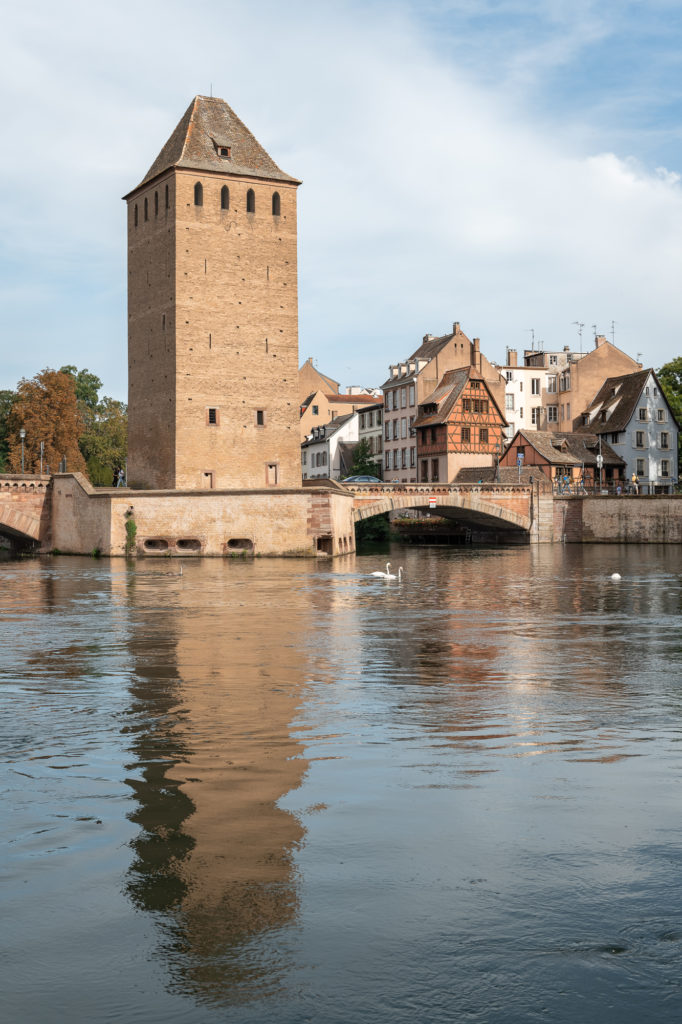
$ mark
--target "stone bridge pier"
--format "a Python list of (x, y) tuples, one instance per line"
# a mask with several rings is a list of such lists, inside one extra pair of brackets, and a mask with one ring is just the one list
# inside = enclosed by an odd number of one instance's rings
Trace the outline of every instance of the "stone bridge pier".
[(11, 547), (38, 547), (48, 551), (50, 543), (50, 521), (51, 477), (46, 475), (0, 474), (0, 534)]

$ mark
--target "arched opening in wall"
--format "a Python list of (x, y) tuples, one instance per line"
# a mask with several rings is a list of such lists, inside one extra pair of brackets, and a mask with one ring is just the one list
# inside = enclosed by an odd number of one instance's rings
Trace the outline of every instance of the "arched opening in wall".
[(227, 541), (225, 548), (226, 552), (230, 552), (253, 553), (254, 549), (254, 544), (252, 540), (248, 538), (232, 538)]
[(316, 551), (318, 554), (333, 555), (333, 539), (331, 535), (325, 535), (316, 537)]
[(229, 204), (230, 200), (229, 189), (226, 185), (221, 188), (221, 210), (229, 210)]
[(146, 538), (143, 543), (143, 547), (145, 551), (166, 551), (169, 547), (168, 541), (166, 539), (158, 538)]
[(176, 541), (176, 548), (180, 551), (200, 551), (202, 546), (200, 540), (195, 538), (183, 538)]
[(281, 204), (279, 192), (275, 192), (272, 197), (272, 212), (273, 216), (280, 216), (281, 212)]
[(247, 192), (247, 200), (246, 205), (247, 213), (255, 214), (255, 193), (253, 189), (249, 189)]
[(194, 186), (194, 206), (203, 206), (203, 187), (201, 183), (197, 182)]

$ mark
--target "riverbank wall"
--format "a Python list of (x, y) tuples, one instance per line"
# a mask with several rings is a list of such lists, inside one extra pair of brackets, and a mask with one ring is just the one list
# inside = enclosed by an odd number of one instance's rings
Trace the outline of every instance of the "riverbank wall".
[(127, 550), (132, 554), (151, 556), (331, 556), (355, 551), (352, 496), (323, 488), (220, 491), (154, 491), (94, 488), (80, 473), (53, 476), (49, 546), (41, 548), (71, 554), (125, 555)]
[(682, 543), (682, 494), (669, 495), (625, 495), (555, 496), (553, 508), (554, 516), (554, 540), (573, 543)]

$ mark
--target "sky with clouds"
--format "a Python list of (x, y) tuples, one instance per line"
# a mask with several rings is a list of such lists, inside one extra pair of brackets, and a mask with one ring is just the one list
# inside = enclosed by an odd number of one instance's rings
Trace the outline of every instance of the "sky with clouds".
[(14, 387), (20, 377), (69, 363), (95, 371), (113, 397), (126, 398), (125, 195), (142, 177), (195, 94), (210, 92), (226, 99), (283, 169), (304, 181), (299, 193), (300, 354), (343, 383), (381, 384), (389, 364), (410, 355), (425, 333), (442, 334), (457, 320), (490, 358), (503, 362), (506, 346), (522, 349), (534, 339), (549, 348), (578, 345), (576, 321), (584, 323), (583, 346), (591, 347), (595, 326), (630, 354), (655, 367), (682, 353), (682, 7), (677, 0), (362, 0), (287, 0), (162, 0), (27, 2), (4, 9), (0, 78), (4, 127), (0, 156), (0, 328), (3, 340), (0, 387)]

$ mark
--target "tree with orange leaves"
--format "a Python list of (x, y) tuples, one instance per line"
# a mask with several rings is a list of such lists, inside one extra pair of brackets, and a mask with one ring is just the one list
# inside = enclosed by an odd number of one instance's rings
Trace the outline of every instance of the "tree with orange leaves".
[(26, 432), (24, 443), (24, 472), (37, 474), (40, 470), (40, 444), (44, 441), (43, 471), (56, 472), (65, 457), (68, 472), (86, 472), (85, 462), (79, 447), (79, 441), (84, 425), (78, 406), (74, 378), (68, 373), (47, 368), (31, 379), (22, 379), (18, 385), (8, 420), (9, 450), (8, 464), (11, 472), (21, 472), (22, 446), (19, 431), (23, 428)]

